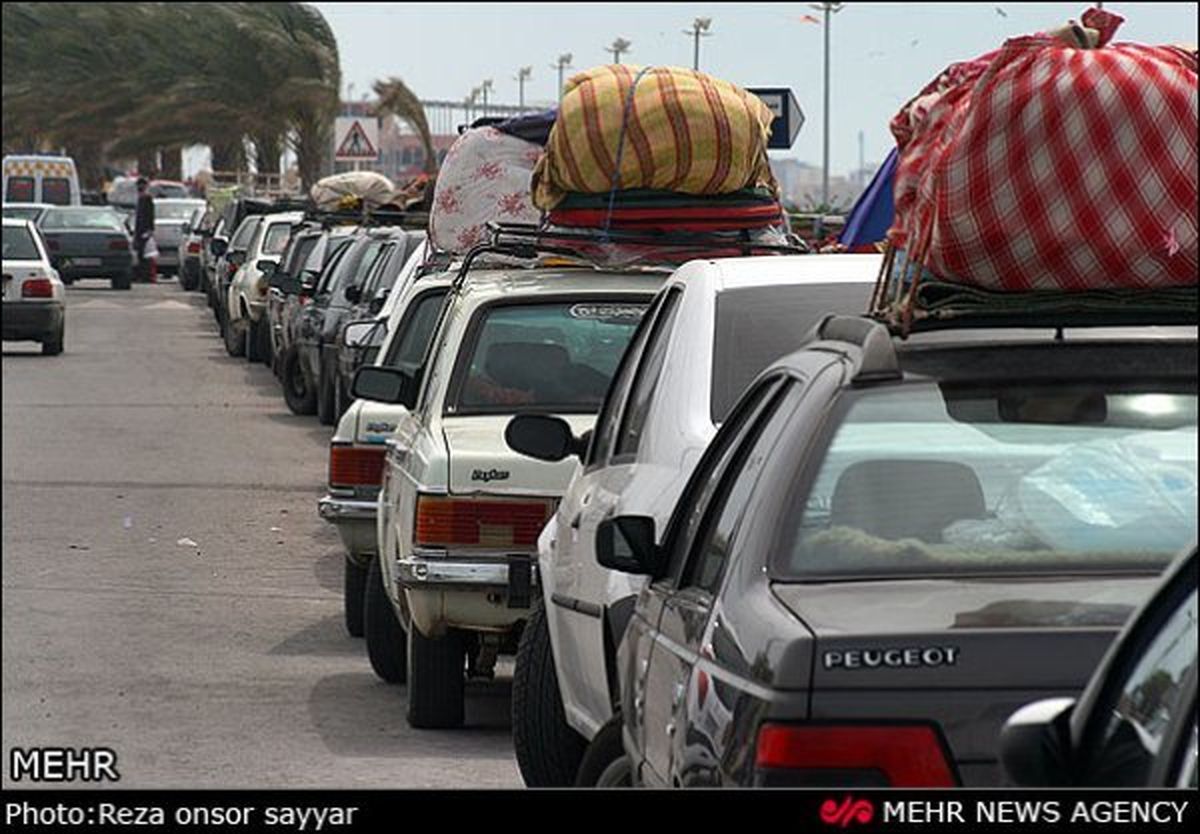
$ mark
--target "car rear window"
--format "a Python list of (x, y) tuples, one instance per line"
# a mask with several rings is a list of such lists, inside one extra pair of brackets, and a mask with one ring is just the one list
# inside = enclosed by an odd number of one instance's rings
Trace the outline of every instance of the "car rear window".
[(155, 220), (186, 220), (191, 218), (197, 207), (193, 204), (155, 201)]
[(781, 572), (790, 576), (928, 574), (1159, 567), (1197, 537), (1197, 400), (1194, 381), (1183, 387), (1084, 384), (948, 387), (927, 383), (863, 391), (855, 398), (824, 452), (812, 486), (784, 520), (793, 526), (782, 554)]
[(148, 186), (148, 190), (152, 198), (187, 198), (191, 196), (186, 186), (175, 183), (152, 183)]
[(509, 413), (515, 408), (559, 412), (598, 413), (613, 373), (648, 303), (610, 298), (554, 303), (494, 306), (484, 310), (471, 338), (465, 341), (456, 383), (451, 389), (457, 393), (447, 402), (447, 413)]
[(27, 227), (5, 225), (3, 231), (3, 260), (40, 260), (41, 256), (31, 232)]
[(71, 229), (90, 230), (121, 231), (125, 228), (121, 216), (107, 208), (63, 208), (59, 209), (48, 209), (39, 222), (40, 227), (47, 230), (67, 230)]
[(292, 223), (273, 223), (268, 226), (262, 246), (262, 255), (280, 255), (286, 247), (290, 236), (292, 227)]
[(15, 202), (34, 202), (34, 179), (30, 177), (12, 176), (7, 179), (6, 185), (5, 200)]
[(42, 177), (42, 202), (57, 205), (69, 205), (71, 201), (70, 181), (66, 178), (50, 177)]
[(715, 424), (721, 423), (753, 379), (773, 362), (799, 348), (810, 330), (825, 313), (860, 314), (867, 308), (873, 285), (867, 282), (852, 283), (757, 286), (727, 290), (717, 294), (710, 403), (710, 417)]
[(3, 208), (3, 216), (19, 219), (35, 220), (43, 209), (37, 206), (23, 206), (18, 204), (16, 205), (5, 205)]

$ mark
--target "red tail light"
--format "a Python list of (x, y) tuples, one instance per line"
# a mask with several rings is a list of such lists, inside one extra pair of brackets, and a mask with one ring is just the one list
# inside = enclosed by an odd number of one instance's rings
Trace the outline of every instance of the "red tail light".
[[(765, 724), (759, 731), (756, 750), (756, 769), (797, 771), (797, 784), (803, 784), (803, 771), (821, 772), (820, 779), (827, 784), (832, 772), (845, 771), (847, 784), (862, 784), (864, 773), (882, 774), (892, 787), (954, 787), (957, 783), (938, 736), (932, 727), (916, 725), (885, 726)], [(771, 779), (771, 784), (782, 784), (785, 780)]]
[(190, 241), (187, 245), (187, 252), (190, 254), (199, 254), (201, 250), (201, 244), (197, 241)]
[(382, 476), (386, 452), (385, 448), (358, 447), (340, 444), (335, 444), (330, 446), (329, 481), (331, 486), (381, 486)]
[(53, 286), (51, 281), (46, 278), (37, 278), (33, 279), (27, 279), (22, 286), (22, 298), (49, 298), (53, 297)]
[(546, 499), (469, 499), (440, 496), (418, 495), (414, 541), (417, 546), (496, 548), (533, 548), (542, 529), (553, 510), (553, 501)]
[(235, 263), (227, 263), (227, 278), (231, 280), (237, 271), (238, 267)]
[(107, 249), (122, 251), (130, 249), (129, 243), (127, 240), (120, 238), (110, 239)]

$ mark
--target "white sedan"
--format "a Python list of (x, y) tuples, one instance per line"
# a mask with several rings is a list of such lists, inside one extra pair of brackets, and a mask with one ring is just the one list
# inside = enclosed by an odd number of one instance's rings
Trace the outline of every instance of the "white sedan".
[(65, 322), (65, 288), (56, 270), (52, 267), (40, 234), (29, 220), (4, 217), (3, 222), (3, 270), (2, 339), (7, 340), (39, 341), (44, 355), (59, 355), (63, 349)]

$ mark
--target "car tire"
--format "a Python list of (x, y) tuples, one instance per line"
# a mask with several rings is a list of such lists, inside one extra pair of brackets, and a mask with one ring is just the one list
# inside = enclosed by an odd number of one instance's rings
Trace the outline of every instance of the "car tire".
[(534, 607), (521, 635), (517, 650), (512, 690), (512, 723), (513, 743), (520, 772), (526, 785), (530, 787), (564, 787), (573, 785), (588, 743), (566, 722), (544, 606), (539, 603)]
[(112, 289), (117, 290), (130, 290), (132, 281), (132, 276), (131, 272), (125, 272), (112, 277), (110, 284)]
[(262, 328), (261, 321), (257, 322), (249, 319), (249, 323), (245, 330), (245, 357), (250, 363), (263, 362), (265, 355), (263, 347)]
[(180, 285), (183, 290), (188, 292), (197, 290), (198, 278), (188, 271), (185, 270), (180, 273)]
[(282, 376), (281, 380), (285, 399), (289, 409), (294, 415), (313, 415), (316, 410), (316, 395), (304, 374), (297, 347), (292, 346), (285, 353), (282, 360)]
[(336, 420), (340, 420), (350, 406), (350, 401), (346, 399), (345, 391), (345, 387), (342, 382), (340, 373), (335, 376), (334, 388), (335, 410)]
[(618, 712), (602, 727), (587, 747), (580, 763), (574, 783), (574, 787), (611, 787), (630, 786), (632, 782), (632, 771), (631, 764), (623, 745), (623, 716)]
[(223, 319), (222, 334), (227, 354), (232, 357), (240, 357), (244, 356), (246, 348), (246, 339), (244, 335), (239, 335), (231, 320), (226, 315)]
[(317, 403), (317, 411), (318, 421), (323, 425), (333, 426), (337, 420), (335, 410), (334, 393), (329, 374), (323, 368), (319, 368)]
[[(378, 557), (372, 559), (366, 577), (362, 608), (362, 621), (368, 657), (372, 667), (378, 677), (389, 684), (405, 683), (408, 675), (408, 643), (406, 634), (397, 617), (393, 606), (387, 594)], [(351, 606), (347, 597), (346, 609), (348, 622)]]
[(461, 727), (464, 721), (466, 647), (463, 634), (451, 628), (441, 638), (427, 638), (413, 625), (408, 631), (408, 694), (407, 721), (410, 726), (419, 729), (444, 729)]
[(346, 557), (344, 561), (344, 580), (343, 587), (345, 628), (351, 637), (363, 637), (365, 633), (365, 599), (369, 569)]
[(64, 338), (65, 324), (60, 324), (56, 332), (43, 341), (41, 346), (42, 350), (42, 355), (53, 356), (61, 354), (64, 348)]

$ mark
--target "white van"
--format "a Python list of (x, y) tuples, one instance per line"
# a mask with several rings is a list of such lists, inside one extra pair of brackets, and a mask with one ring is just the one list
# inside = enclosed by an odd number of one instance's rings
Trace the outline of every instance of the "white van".
[(3, 199), (5, 203), (42, 203), (58, 205), (81, 205), (81, 193), (76, 166), (72, 157), (51, 155), (6, 155), (3, 159)]

